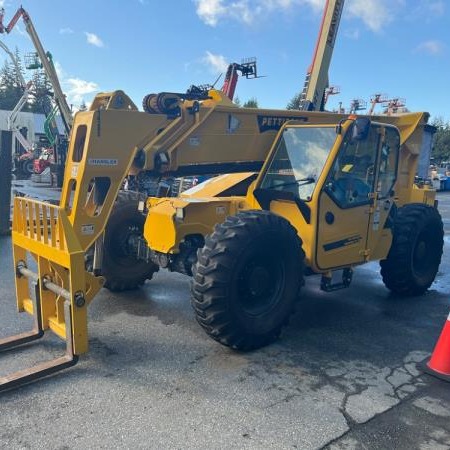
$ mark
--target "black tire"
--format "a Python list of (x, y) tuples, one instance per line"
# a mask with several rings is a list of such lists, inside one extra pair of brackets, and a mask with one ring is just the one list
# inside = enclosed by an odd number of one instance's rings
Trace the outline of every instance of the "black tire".
[(157, 265), (141, 260), (136, 259), (128, 250), (127, 242), (131, 234), (142, 235), (145, 220), (145, 216), (138, 211), (138, 202), (143, 199), (138, 193), (125, 191), (120, 191), (105, 229), (102, 270), (102, 276), (105, 277), (105, 287), (112, 291), (116, 292), (135, 289), (144, 283), (147, 279), (151, 279), (154, 273), (160, 269)]
[(393, 230), (393, 242), (387, 258), (380, 262), (383, 281), (387, 288), (396, 294), (404, 296), (422, 295), (431, 285), (437, 274), (443, 251), (443, 225), (441, 217), (436, 208), (422, 204), (410, 204), (398, 209)]
[(22, 163), (22, 172), (27, 176), (31, 176), (34, 172), (34, 161), (30, 159), (26, 160), (25, 159)]
[(222, 224), (216, 225), (213, 233), (206, 238), (204, 247), (198, 251), (198, 261), (193, 267), (193, 279), (191, 285), (192, 303), (197, 320), (209, 336), (222, 344), (238, 350), (251, 350), (267, 345), (279, 337), (282, 326), (287, 323), (292, 312), (303, 281), (304, 263), (304, 254), (301, 241), (294, 227), (285, 219), (267, 211), (247, 211), (227, 218)]

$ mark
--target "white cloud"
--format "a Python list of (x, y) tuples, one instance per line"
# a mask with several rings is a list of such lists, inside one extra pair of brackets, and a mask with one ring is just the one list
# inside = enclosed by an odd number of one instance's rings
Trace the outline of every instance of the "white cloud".
[(95, 82), (83, 80), (79, 78), (69, 78), (63, 83), (67, 88), (66, 92), (67, 96), (71, 103), (78, 104), (82, 103), (85, 95), (93, 93), (99, 91), (99, 86)]
[(65, 73), (61, 65), (58, 61), (55, 61), (54, 65), (55, 69), (57, 75), (60, 80), (65, 77)]
[[(296, 7), (299, 11), (308, 7), (317, 14), (321, 14), (325, 4), (325, 0), (194, 0), (198, 17), (206, 24), (213, 27), (223, 20), (235, 20), (247, 24), (251, 24), (263, 18), (269, 18), (277, 12), (288, 13), (294, 11)], [(360, 19), (370, 30), (378, 32), (395, 19), (401, 7), (407, 7), (406, 0), (348, 0), (345, 14), (352, 18)], [(427, 1), (428, 8), (439, 11), (443, 8), (441, 0), (420, 0)]]
[(26, 31), (22, 29), (21, 25), (17, 24), (16, 24), (13, 29), (12, 31), (17, 34), (28, 37), (28, 35)]
[(322, 11), (325, 3), (325, 0), (306, 0), (303, 2), (307, 4), (317, 11)]
[(103, 42), (96, 34), (88, 32), (85, 32), (86, 38), (87, 38), (87, 42), (92, 45), (98, 47), (104, 47), (104, 43)]
[(444, 1), (440, 0), (436, 1), (426, 1), (424, 6), (428, 6), (429, 11), (434, 14), (438, 16), (442, 16), (444, 14), (445, 10), (445, 5)]
[(205, 22), (208, 25), (213, 26), (217, 25), (218, 20), (227, 14), (227, 10), (223, 5), (223, 0), (195, 0), (197, 7), (196, 11), (201, 20)]
[(428, 23), (433, 20), (442, 16), (445, 14), (446, 5), (444, 1), (440, 0), (418, 0), (414, 7), (407, 11), (406, 19)]
[(209, 67), (210, 71), (215, 74), (222, 73), (226, 71), (229, 64), (228, 63), (223, 55), (218, 55), (214, 54), (209, 51), (206, 51), (206, 55), (202, 58), (202, 62)]
[(347, 10), (350, 16), (362, 20), (367, 27), (373, 31), (380, 31), (382, 28), (393, 20), (394, 16), (392, 8), (397, 1), (379, 0), (350, 0), (347, 5)]
[(443, 52), (444, 46), (442, 42), (435, 40), (429, 40), (421, 43), (417, 46), (415, 50), (416, 52), (425, 53), (432, 55), (437, 55)]
[(217, 25), (221, 20), (230, 19), (250, 24), (262, 17), (267, 17), (272, 13), (276, 11), (286, 12), (295, 6), (302, 6), (307, 5), (311, 7), (316, 11), (320, 11), (323, 7), (325, 0), (193, 0), (196, 5), (196, 12), (200, 19), (206, 24), (213, 27)]
[(74, 105), (76, 109), (84, 100), (87, 104), (89, 103), (86, 98), (90, 99), (94, 93), (99, 92), (99, 87), (97, 83), (81, 79), (67, 74), (58, 61), (55, 61), (55, 69), (59, 79), (62, 89), (66, 96), (69, 105)]
[(69, 27), (64, 27), (66, 28), (60, 28), (59, 33), (62, 34), (73, 34), (74, 32), (74, 30)]
[(359, 29), (347, 29), (345, 30), (344, 31), (344, 36), (350, 39), (354, 40), (358, 40), (360, 36), (360, 32)]
[(95, 82), (83, 80), (79, 78), (70, 78), (63, 81), (64, 91), (67, 97), (67, 102), (72, 105), (74, 110), (78, 110), (80, 105), (85, 102), (88, 107), (91, 103), (90, 101), (86, 101), (86, 96), (90, 98), (93, 96), (88, 94), (93, 94), (99, 91), (99, 86)]

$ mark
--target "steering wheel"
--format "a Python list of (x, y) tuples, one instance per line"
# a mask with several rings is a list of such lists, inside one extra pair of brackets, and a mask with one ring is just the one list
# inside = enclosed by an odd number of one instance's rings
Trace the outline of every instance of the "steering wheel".
[(364, 201), (368, 199), (368, 195), (371, 191), (370, 186), (362, 180), (356, 177), (349, 176), (347, 177), (342, 177), (332, 182), (330, 187), (332, 194), (338, 202), (346, 204)]

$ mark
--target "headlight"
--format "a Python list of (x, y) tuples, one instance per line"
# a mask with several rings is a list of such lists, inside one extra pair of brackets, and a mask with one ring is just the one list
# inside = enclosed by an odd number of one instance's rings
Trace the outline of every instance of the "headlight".
[(185, 216), (185, 213), (184, 208), (178, 207), (177, 206), (175, 214), (175, 218), (180, 221), (183, 221)]

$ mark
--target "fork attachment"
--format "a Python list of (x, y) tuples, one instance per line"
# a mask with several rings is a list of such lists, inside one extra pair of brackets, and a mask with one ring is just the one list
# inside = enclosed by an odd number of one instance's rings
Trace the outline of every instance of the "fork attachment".
[[(85, 353), (88, 347), (87, 320), (87, 306), (103, 284), (103, 278), (94, 276), (85, 270), (84, 250), (80, 245), (67, 216), (67, 212), (64, 208), (25, 198), (15, 197), (14, 202), (14, 211), (12, 236), (17, 308), (19, 312), (26, 312), (34, 317), (34, 326), (31, 331), (0, 339), (0, 353), (40, 339), (48, 329), (66, 342), (66, 352), (63, 356), (11, 374), (0, 378), (0, 392), (26, 384), (77, 364), (78, 355)], [(33, 272), (28, 266), (29, 262), (37, 267), (37, 272)], [(30, 294), (33, 286), (34, 296)]]
[[(64, 356), (16, 372), (0, 378), (0, 392), (18, 387), (75, 365), (78, 360), (78, 356), (74, 354), (73, 349), (71, 314), (70, 309), (70, 293), (62, 289), (46, 279), (43, 282), (45, 289), (64, 296), (64, 309), (66, 320), (66, 330), (68, 331), (66, 337), (66, 352)], [(6, 338), (0, 339), (0, 352), (9, 350), (19, 346), (39, 339), (44, 336), (44, 330), (42, 325), (41, 306), (41, 302), (39, 288), (39, 276), (26, 268), (24, 264), (20, 264), (17, 268), (17, 272), (19, 276), (31, 279), (35, 287), (35, 295), (33, 303), (34, 317), (34, 326), (32, 331), (23, 333)]]
[[(34, 316), (35, 328), (30, 332), (0, 340), (0, 352), (39, 339), (48, 329), (66, 342), (66, 355), (0, 379), (0, 391), (24, 384), (75, 364), (79, 355), (86, 353), (88, 348), (87, 307), (104, 283), (104, 279), (85, 270), (86, 264), (85, 257), (90, 248), (100, 242), (111, 211), (125, 176), (130, 170), (137, 153), (149, 139), (153, 139), (157, 130), (164, 127), (169, 120), (164, 116), (141, 113), (122, 91), (98, 95), (90, 110), (76, 115), (70, 139), (61, 198), (59, 206), (26, 198), (15, 197), (14, 202), (12, 237), (17, 309)], [(30, 282), (34, 283), (35, 295), (30, 296)]]

